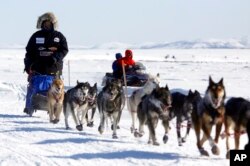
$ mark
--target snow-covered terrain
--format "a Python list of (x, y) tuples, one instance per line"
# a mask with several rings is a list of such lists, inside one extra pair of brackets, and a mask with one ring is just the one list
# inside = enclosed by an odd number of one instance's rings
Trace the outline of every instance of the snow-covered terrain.
[[(180, 148), (177, 143), (177, 137), (175, 127), (175, 121), (171, 121), (171, 129), (169, 139), (166, 145), (161, 141), (163, 134), (163, 128), (159, 122), (157, 129), (157, 136), (161, 145), (155, 146), (147, 144), (148, 134), (147, 129), (145, 136), (141, 138), (135, 138), (130, 132), (131, 119), (127, 108), (124, 109), (120, 124), (121, 129), (117, 131), (119, 139), (112, 139), (112, 133), (110, 128), (107, 128), (103, 135), (99, 134), (97, 129), (99, 122), (99, 115), (98, 110), (95, 117), (95, 125), (93, 128), (85, 127), (81, 133), (75, 129), (69, 130), (65, 130), (63, 113), (61, 116), (61, 121), (56, 125), (49, 123), (48, 114), (44, 111), (37, 111), (32, 118), (23, 113), (27, 81), (27, 76), (23, 71), (23, 67), (24, 49), (0, 49), (0, 56), (1, 63), (0, 68), (0, 125), (0, 165), (6, 166), (15, 165), (70, 165), (74, 166), (81, 165), (106, 165), (110, 166), (125, 165), (183, 165), (187, 166), (192, 165), (208, 166), (216, 165), (229, 165), (229, 161), (225, 159), (226, 150), (225, 141), (220, 139), (219, 146), (221, 153), (219, 156), (212, 155), (208, 143), (205, 143), (205, 148), (210, 152), (210, 157), (201, 157), (197, 149), (195, 135), (192, 129), (186, 143)], [(208, 78), (210, 74), (217, 83), (223, 76), (226, 89), (227, 99), (233, 96), (240, 96), (250, 100), (249, 90), (250, 80), (249, 74), (250, 72), (250, 50), (246, 49), (149, 49), (145, 50), (137, 49), (134, 52), (134, 59), (141, 62), (147, 67), (147, 71), (153, 74), (160, 73), (161, 81), (161, 86), (169, 85), (170, 89), (199, 90), (203, 95), (208, 84)], [(98, 49), (82, 50), (72, 49), (67, 56), (65, 60), (64, 71), (64, 82), (66, 86), (74, 86), (77, 80), (90, 82), (93, 85), (96, 81), (100, 90), (102, 78), (106, 72), (110, 72), (115, 53), (122, 50)], [(241, 143), (240, 148), (242, 149), (247, 141), (247, 137), (245, 133), (241, 138)], [(72, 129), (74, 126), (72, 119), (70, 122)], [(233, 136), (230, 141), (233, 148)], [(133, 88), (129, 88), (129, 92), (133, 92)]]

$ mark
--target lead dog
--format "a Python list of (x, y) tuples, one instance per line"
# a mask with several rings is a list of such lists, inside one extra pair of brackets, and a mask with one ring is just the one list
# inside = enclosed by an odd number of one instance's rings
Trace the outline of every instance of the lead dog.
[(87, 99), (89, 91), (90, 85), (88, 82), (78, 82), (77, 80), (77, 85), (73, 88), (67, 91), (65, 95), (65, 98), (63, 103), (65, 120), (65, 125), (66, 129), (70, 129), (68, 121), (69, 116), (72, 115), (73, 119), (75, 123), (76, 127), (77, 130), (82, 131), (83, 127), (82, 125), (83, 121), (84, 118), (85, 120), (86, 113), (86, 109), (88, 105), (88, 101)]
[(47, 95), (48, 99), (48, 109), (50, 122), (56, 124), (54, 123), (58, 123), (60, 119), (60, 115), (62, 111), (63, 106), (64, 94), (64, 85), (62, 80), (60, 79), (55, 79), (52, 84), (48, 91)]
[[(217, 83), (214, 82), (210, 76), (209, 79), (209, 84), (204, 97), (198, 103), (197, 109), (193, 111), (192, 116), (192, 120), (197, 140), (197, 145), (199, 152), (200, 150), (201, 155), (208, 156), (209, 156), (208, 152), (203, 148), (203, 144), (208, 138), (209, 142), (209, 143), (212, 148), (212, 153), (216, 155), (219, 155), (220, 151), (216, 144), (218, 141), (222, 126), (225, 112), (224, 102), (226, 94), (225, 89), (223, 82), (223, 78)], [(211, 132), (212, 128), (215, 124), (216, 126), (216, 133), (215, 138), (214, 140), (211, 136)], [(202, 130), (203, 132), (203, 137), (201, 140), (200, 136)]]
[[(175, 92), (171, 93), (172, 97), (172, 106), (170, 109), (170, 120), (171, 120), (176, 117), (176, 126), (178, 142), (179, 146), (182, 146), (182, 143), (186, 142), (187, 137), (189, 134), (192, 122), (192, 120), (191, 115), (193, 111), (196, 104), (196, 101), (200, 99), (200, 94), (196, 89), (193, 93), (190, 89), (187, 96), (179, 92)], [(181, 137), (181, 124), (183, 121), (187, 121), (187, 127), (186, 125), (187, 130), (186, 131), (186, 135), (183, 137)]]
[(141, 102), (138, 106), (138, 110), (139, 128), (139, 133), (135, 132), (135, 136), (142, 136), (144, 133), (144, 125), (147, 124), (149, 131), (149, 139), (148, 144), (153, 143), (153, 145), (160, 145), (157, 141), (156, 136), (155, 129), (158, 123), (158, 120), (161, 119), (165, 132), (163, 139), (164, 143), (166, 143), (168, 139), (169, 123), (169, 109), (171, 106), (171, 94), (169, 90), (167, 84), (165, 88), (157, 88), (152, 91), (152, 93), (143, 97)]
[(226, 109), (224, 122), (225, 126), (226, 142), (227, 154), (226, 156), (229, 160), (229, 152), (230, 148), (229, 143), (228, 137), (229, 139), (229, 130), (231, 129), (234, 131), (235, 147), (236, 150), (239, 150), (240, 141), (240, 137), (242, 132), (246, 132), (246, 127), (249, 120), (250, 110), (250, 102), (243, 98), (232, 98), (228, 100), (226, 104)]
[(135, 128), (135, 123), (137, 119), (137, 109), (142, 97), (149, 94), (157, 87), (159, 87), (159, 82), (160, 84), (159, 78), (160, 80), (160, 76), (158, 73), (156, 77), (151, 77), (141, 89), (139, 89), (135, 90), (129, 98), (128, 100), (128, 104), (129, 110), (131, 114), (132, 122), (131, 128), (131, 133), (134, 133), (136, 129)]
[(125, 98), (123, 91), (123, 88), (121, 82), (117, 81), (110, 81), (112, 82), (107, 82), (105, 86), (103, 87), (102, 91), (98, 94), (97, 101), (97, 105), (99, 110), (100, 116), (100, 124), (98, 128), (98, 130), (100, 133), (101, 135), (104, 131), (104, 123), (107, 122), (107, 117), (112, 118), (113, 122), (113, 133), (112, 137), (115, 139), (118, 138), (117, 135), (116, 131), (117, 129), (117, 125), (119, 122), (119, 120), (122, 110), (123, 101)]

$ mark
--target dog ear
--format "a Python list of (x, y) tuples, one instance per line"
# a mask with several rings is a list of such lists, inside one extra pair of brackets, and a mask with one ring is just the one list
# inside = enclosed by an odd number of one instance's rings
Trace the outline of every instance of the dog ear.
[(160, 74), (158, 73), (157, 72), (157, 77), (160, 78)]
[(77, 79), (77, 85), (80, 83)]
[(195, 95), (199, 95), (200, 94), (196, 89), (194, 93)]
[(211, 77), (210, 75), (209, 78), (209, 86), (213, 85), (214, 83), (214, 82)]
[(97, 88), (97, 83), (95, 83), (93, 87), (96, 88)]
[(218, 84), (221, 85), (223, 85), (223, 79), (222, 77)]
[(169, 90), (168, 85), (166, 84), (165, 88), (168, 92)]
[(89, 82), (85, 82), (86, 86), (90, 87), (90, 86)]
[(194, 94), (191, 89), (190, 89), (188, 93), (188, 96), (190, 96)]

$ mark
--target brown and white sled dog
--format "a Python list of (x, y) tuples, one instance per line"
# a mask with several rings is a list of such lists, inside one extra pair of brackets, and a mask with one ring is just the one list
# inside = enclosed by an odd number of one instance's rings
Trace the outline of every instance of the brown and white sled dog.
[[(220, 151), (216, 144), (218, 141), (222, 126), (224, 118), (225, 109), (224, 104), (225, 97), (226, 95), (225, 88), (223, 82), (223, 78), (217, 83), (214, 82), (210, 76), (209, 78), (209, 84), (204, 96), (198, 104), (197, 109), (193, 110), (192, 117), (193, 125), (197, 139), (197, 146), (201, 154), (205, 156), (209, 156), (209, 154), (203, 147), (203, 143), (207, 140), (208, 140), (210, 145), (212, 148), (212, 153), (216, 155), (219, 155)], [(212, 128), (215, 124), (216, 125), (216, 129), (215, 138), (214, 140), (211, 136), (211, 132)], [(203, 131), (203, 138), (200, 137), (201, 131)]]
[(135, 133), (133, 132), (137, 129), (135, 129), (135, 125), (137, 118), (137, 109), (142, 97), (149, 94), (157, 87), (159, 87), (160, 81), (160, 77), (159, 72), (156, 77), (153, 77), (151, 76), (144, 86), (142, 88), (135, 90), (129, 98), (128, 100), (128, 104), (129, 110), (131, 114), (132, 122), (131, 128), (131, 133)]
[(240, 141), (240, 137), (243, 132), (247, 132), (246, 131), (247, 124), (250, 118), (250, 102), (247, 100), (243, 98), (239, 97), (238, 98), (232, 97), (234, 98), (229, 99), (226, 104), (226, 109), (224, 122), (225, 126), (225, 133), (224, 133), (226, 137), (226, 147), (228, 152), (227, 153), (226, 157), (229, 159), (230, 156), (229, 153), (230, 148), (228, 139), (230, 134), (230, 129), (232, 129), (234, 133), (235, 145), (235, 149), (238, 150), (239, 150)]
[(49, 118), (51, 123), (58, 123), (60, 119), (60, 115), (62, 111), (63, 106), (64, 94), (64, 84), (62, 80), (60, 79), (55, 79), (52, 84), (49, 90), (48, 91), (47, 95), (48, 99), (48, 104)]
[(77, 85), (73, 88), (68, 90), (65, 95), (65, 98), (63, 104), (64, 110), (63, 110), (65, 118), (65, 125), (66, 129), (70, 129), (68, 121), (69, 116), (72, 115), (73, 119), (75, 123), (76, 127), (77, 130), (82, 131), (83, 129), (83, 124), (82, 124), (85, 119), (86, 113), (87, 113), (88, 101), (88, 95), (90, 87), (90, 84), (87, 82), (78, 82), (77, 80)]
[(156, 145), (160, 145), (157, 141), (156, 136), (155, 129), (158, 123), (158, 120), (161, 119), (162, 121), (163, 126), (165, 130), (165, 133), (163, 138), (163, 142), (166, 143), (168, 139), (169, 123), (169, 109), (171, 106), (171, 94), (169, 90), (167, 84), (166, 87), (157, 88), (152, 91), (152, 93), (143, 97), (141, 102), (138, 106), (138, 110), (139, 128), (139, 133), (137, 132), (134, 133), (135, 137), (142, 136), (144, 133), (144, 125), (147, 124), (149, 131), (149, 139), (148, 143), (151, 144)]

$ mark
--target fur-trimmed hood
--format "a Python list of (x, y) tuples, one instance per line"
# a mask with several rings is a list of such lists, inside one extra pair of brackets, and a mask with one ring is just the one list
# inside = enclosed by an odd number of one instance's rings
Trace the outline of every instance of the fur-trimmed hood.
[(58, 27), (58, 22), (55, 16), (52, 12), (49, 12), (45, 13), (39, 17), (38, 16), (37, 24), (36, 28), (39, 29), (43, 28), (42, 27), (42, 23), (47, 20), (52, 22), (54, 29), (57, 29)]

